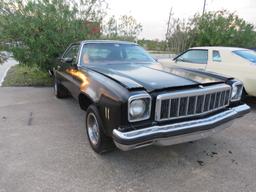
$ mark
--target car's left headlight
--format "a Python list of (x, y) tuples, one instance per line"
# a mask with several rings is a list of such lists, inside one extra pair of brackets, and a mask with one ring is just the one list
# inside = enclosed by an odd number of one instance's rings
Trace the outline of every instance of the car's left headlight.
[(234, 82), (232, 85), (231, 100), (232, 101), (237, 101), (241, 99), (242, 94), (243, 90), (243, 86), (242, 82), (238, 81)]
[(134, 95), (129, 98), (128, 103), (128, 120), (131, 122), (139, 121), (148, 119), (150, 118), (151, 108), (151, 99), (150, 95), (146, 94), (137, 94), (139, 95)]

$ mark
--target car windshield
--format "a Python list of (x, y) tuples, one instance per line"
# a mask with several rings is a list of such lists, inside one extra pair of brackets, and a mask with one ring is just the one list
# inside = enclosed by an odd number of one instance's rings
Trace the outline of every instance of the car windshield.
[(127, 62), (148, 63), (154, 62), (154, 60), (144, 49), (139, 46), (135, 44), (110, 43), (90, 43), (84, 45), (82, 51), (81, 58), (81, 62), (80, 60), (81, 65), (91, 64), (102, 63), (110, 63), (108, 62), (114, 63)]
[(238, 51), (234, 51), (232, 52), (239, 56), (251, 62), (256, 63), (256, 52), (249, 50), (236, 50)]

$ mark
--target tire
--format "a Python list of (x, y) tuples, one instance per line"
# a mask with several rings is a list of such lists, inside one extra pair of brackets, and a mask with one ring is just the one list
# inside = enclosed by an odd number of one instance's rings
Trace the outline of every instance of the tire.
[(115, 147), (115, 146), (111, 138), (105, 135), (104, 131), (103, 130), (104, 128), (98, 110), (94, 104), (93, 104), (89, 106), (86, 113), (85, 124), (87, 136), (90, 143), (91, 148), (97, 153), (100, 154), (112, 151)]
[(60, 83), (57, 79), (55, 79), (54, 84), (54, 93), (57, 98), (67, 98), (69, 95), (69, 93), (67, 89), (62, 85)]
[(246, 101), (246, 100), (248, 97), (248, 95), (245, 89), (244, 88), (242, 94), (241, 99), (242, 101)]

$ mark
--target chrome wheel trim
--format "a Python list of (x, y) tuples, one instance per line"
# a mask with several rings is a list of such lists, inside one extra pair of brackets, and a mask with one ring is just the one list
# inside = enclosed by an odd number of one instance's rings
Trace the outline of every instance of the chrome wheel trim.
[(100, 137), (99, 129), (99, 125), (97, 121), (96, 117), (93, 113), (89, 113), (87, 117), (86, 121), (88, 132), (88, 136), (90, 140), (93, 145), (97, 145), (99, 141)]

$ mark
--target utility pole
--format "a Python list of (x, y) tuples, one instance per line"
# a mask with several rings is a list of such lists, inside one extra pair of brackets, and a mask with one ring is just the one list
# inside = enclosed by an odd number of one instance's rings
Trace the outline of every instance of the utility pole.
[(203, 14), (201, 15), (204, 15), (205, 11), (206, 4), (206, 0), (204, 0), (203, 10)]

